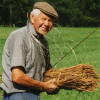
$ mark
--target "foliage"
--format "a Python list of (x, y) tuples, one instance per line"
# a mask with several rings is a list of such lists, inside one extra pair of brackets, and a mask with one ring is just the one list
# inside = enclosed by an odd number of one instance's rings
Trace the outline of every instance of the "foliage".
[(2, 18), (3, 19), (2, 22), (4, 25), (5, 26), (9, 26), (7, 25), (12, 26), (14, 24), (17, 26), (22, 26), (26, 24), (27, 18), (27, 12), (31, 11), (29, 10), (32, 9), (34, 2), (35, 1), (29, 0), (16, 0), (18, 1), (14, 0), (3, 0), (1, 4), (1, 10), (3, 13), (2, 15), (0, 12), (0, 15)]
[(98, 15), (100, 12), (100, 11), (98, 11), (100, 7), (99, 4), (100, 6), (100, 2), (99, 0), (95, 1), (97, 0), (58, 0), (58, 2), (55, 1), (57, 0), (52, 0), (53, 3), (50, 4), (53, 4), (57, 11), (58, 11), (59, 17), (57, 21), (60, 25), (65, 26), (98, 26), (100, 22), (99, 18), (100, 16), (100, 15)]
[(12, 26), (14, 24), (17, 26), (22, 26), (26, 24), (27, 18), (27, 14), (28, 10), (30, 12), (33, 8), (34, 3), (37, 2), (47, 2), (51, 4), (57, 11), (59, 15), (59, 17), (54, 21), (57, 23), (62, 26), (75, 26), (73, 27), (82, 26), (98, 26), (100, 23), (100, 0), (16, 0), (18, 1), (14, 0), (1, 0), (0, 3), (0, 24), (6, 26)]

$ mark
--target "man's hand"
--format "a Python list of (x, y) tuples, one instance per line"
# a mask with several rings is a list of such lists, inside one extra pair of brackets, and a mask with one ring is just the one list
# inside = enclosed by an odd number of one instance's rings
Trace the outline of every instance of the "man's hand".
[(49, 94), (54, 94), (58, 93), (59, 89), (55, 84), (54, 86), (54, 81), (55, 83), (56, 79), (52, 79), (46, 82), (44, 82), (44, 87), (45, 91)]
[(55, 83), (56, 79), (53, 79), (46, 82), (41, 82), (33, 79), (28, 76), (23, 72), (23, 68), (21, 67), (15, 67), (13, 68), (12, 69), (12, 81), (20, 85), (22, 85), (30, 89), (31, 90), (37, 89), (38, 90), (42, 92), (46, 92), (51, 94), (52, 93), (56, 93), (54, 92), (58, 90), (58, 88), (55, 84), (54, 86), (54, 81)]

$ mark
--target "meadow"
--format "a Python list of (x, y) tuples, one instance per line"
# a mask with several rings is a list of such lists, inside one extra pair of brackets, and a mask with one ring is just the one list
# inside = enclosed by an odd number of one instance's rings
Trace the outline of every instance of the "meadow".
[[(95, 69), (99, 69), (96, 71), (99, 75), (100, 63), (100, 45), (99, 47), (100, 41), (100, 29), (99, 29), (94, 33), (90, 36), (83, 42), (79, 45), (73, 50), (63, 59), (55, 65), (56, 62), (62, 57), (66, 54), (81, 41), (92, 32), (97, 28), (86, 28), (80, 27), (82, 28), (66, 27), (53, 27), (51, 31), (50, 32), (45, 35), (47, 36), (45, 36), (48, 42), (50, 51), (50, 57), (51, 63), (54, 69), (57, 69), (74, 66), (79, 64), (86, 63), (92, 65)], [(98, 91), (85, 92), (87, 91), (80, 92), (76, 90), (65, 90), (63, 89), (58, 92), (58, 94), (53, 95), (49, 95), (44, 92), (40, 94), (41, 100), (100, 100), (100, 88), (98, 88)], [(14, 28), (4, 27), (0, 27), (0, 73), (1, 75), (3, 71), (2, 64), (2, 58), (3, 48), (6, 40), (10, 33), (11, 32), (14, 30), (18, 29), (18, 27)], [(0, 100), (2, 100), (2, 92), (4, 91), (0, 91)], [(0, 80), (1, 82), (1, 78)]]

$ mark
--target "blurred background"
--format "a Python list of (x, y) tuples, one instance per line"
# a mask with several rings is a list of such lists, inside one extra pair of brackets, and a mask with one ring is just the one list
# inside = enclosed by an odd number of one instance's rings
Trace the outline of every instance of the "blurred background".
[(42, 1), (43, 2), (47, 2), (51, 4), (57, 11), (59, 16), (55, 21), (55, 23), (59, 24), (60, 26), (67, 27), (96, 27), (100, 25), (100, 0), (0, 0), (0, 26), (10, 27), (14, 26), (21, 27), (26, 25), (27, 19), (27, 12), (31, 13), (30, 12), (32, 11), (34, 3)]

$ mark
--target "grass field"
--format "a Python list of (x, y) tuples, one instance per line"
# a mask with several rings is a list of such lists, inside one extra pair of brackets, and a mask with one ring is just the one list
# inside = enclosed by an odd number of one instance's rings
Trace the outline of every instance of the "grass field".
[[(74, 47), (82, 40), (94, 30), (97, 28), (74, 28), (60, 27), (56, 28), (58, 29), (52, 28), (52, 29), (46, 36), (46, 37), (48, 41), (50, 50), (51, 64), (54, 65), (55, 65), (56, 62), (67, 53)], [(83, 42), (76, 48), (71, 52), (62, 60), (55, 66), (52, 67), (55, 69), (63, 68), (66, 67), (70, 67), (79, 64), (83, 63), (87, 63), (93, 65), (95, 69), (100, 69), (100, 50), (100, 45), (99, 47), (100, 41), (100, 29), (99, 29)], [(84, 92), (86, 91), (81, 92), (74, 90), (60, 90), (58, 94), (54, 95), (47, 95), (45, 92), (40, 94), (42, 100), (100, 100), (100, 90), (98, 87), (98, 91), (94, 92)], [(18, 28), (16, 28), (0, 27), (0, 73), (1, 75), (3, 71), (2, 67), (2, 63), (1, 61), (2, 59), (2, 55), (4, 44), (7, 38), (11, 31), (12, 31)], [(3, 100), (1, 99), (2, 91), (0, 91), (0, 92), (0, 100)], [(99, 74), (99, 71), (98, 72)]]

